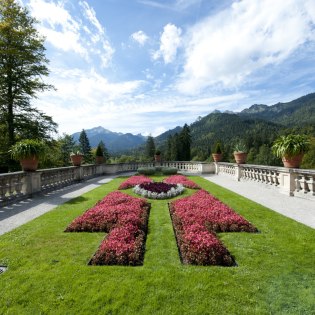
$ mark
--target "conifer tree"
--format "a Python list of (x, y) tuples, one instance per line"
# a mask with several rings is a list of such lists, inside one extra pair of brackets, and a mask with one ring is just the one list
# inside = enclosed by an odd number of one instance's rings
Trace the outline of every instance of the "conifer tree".
[(154, 139), (150, 134), (147, 139), (145, 149), (146, 157), (151, 160), (152, 160), (155, 153), (156, 148), (155, 147)]
[(93, 158), (92, 154), (91, 149), (90, 143), (86, 133), (84, 129), (83, 129), (80, 134), (79, 138), (80, 148), (84, 157), (85, 162), (89, 162), (88, 163), (92, 162)]

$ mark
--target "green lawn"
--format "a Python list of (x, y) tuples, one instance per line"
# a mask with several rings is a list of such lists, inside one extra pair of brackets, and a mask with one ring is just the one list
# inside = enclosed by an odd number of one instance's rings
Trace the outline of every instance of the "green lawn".
[[(68, 224), (106, 194), (116, 189), (125, 178), (118, 178), (69, 202), (17, 229), (0, 237), (0, 265), (6, 265), (10, 268), (0, 276), (0, 314), (315, 314), (315, 230), (280, 215), (249, 200), (198, 177), (191, 177), (195, 182), (230, 206), (257, 227), (261, 233), (220, 233), (220, 238), (236, 259), (238, 267), (206, 267), (181, 265), (166, 201), (152, 201), (144, 265), (140, 267), (100, 266), (87, 266), (88, 262), (104, 237), (103, 233), (63, 233)], [(185, 195), (192, 194), (193, 190), (186, 190)], [(131, 189), (124, 191), (132, 194)]]

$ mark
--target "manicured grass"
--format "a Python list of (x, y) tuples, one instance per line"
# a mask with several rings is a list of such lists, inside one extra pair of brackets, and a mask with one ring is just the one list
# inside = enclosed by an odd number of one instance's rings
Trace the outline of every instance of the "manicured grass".
[[(109, 192), (117, 189), (119, 185), (125, 178), (119, 178), (69, 202), (17, 229), (0, 237), (0, 265), (6, 265), (10, 268), (0, 276), (0, 314), (315, 314), (315, 230), (280, 215), (253, 202), (198, 177), (191, 177), (195, 182), (227, 204), (257, 227), (261, 233), (220, 233), (220, 238), (235, 257), (238, 267), (208, 267), (181, 265), (171, 223), (166, 200), (150, 201), (152, 205), (149, 221), (149, 232), (147, 238), (144, 265), (140, 267), (102, 266), (87, 266), (88, 262), (97, 249), (105, 234), (101, 233), (63, 233), (69, 223)], [(187, 189), (184, 195), (191, 194), (195, 191)], [(124, 191), (135, 196), (131, 189)]]

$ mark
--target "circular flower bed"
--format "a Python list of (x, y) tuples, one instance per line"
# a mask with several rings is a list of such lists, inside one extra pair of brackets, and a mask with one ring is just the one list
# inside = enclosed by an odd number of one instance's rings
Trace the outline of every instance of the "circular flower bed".
[(137, 194), (142, 196), (143, 197), (151, 199), (167, 199), (172, 198), (182, 193), (185, 189), (183, 185), (181, 184), (169, 184), (161, 182), (155, 182), (151, 183), (143, 183), (135, 186), (133, 190)]

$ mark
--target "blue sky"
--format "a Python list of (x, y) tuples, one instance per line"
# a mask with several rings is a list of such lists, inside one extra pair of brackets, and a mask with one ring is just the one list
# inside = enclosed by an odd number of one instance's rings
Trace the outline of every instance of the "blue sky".
[(315, 91), (315, 0), (220, 0), (20, 0), (38, 20), (38, 31), (46, 37), (47, 56), (50, 61), (49, 68), (51, 72), (46, 81), (55, 85), (58, 91), (50, 91), (40, 94), (34, 105), (48, 114), (59, 124), (59, 133), (70, 133), (99, 126), (114, 131), (157, 135), (176, 126), (194, 122), (200, 116), (204, 116), (216, 109), (239, 111), (253, 104), (272, 104), (289, 101), (298, 97)]

